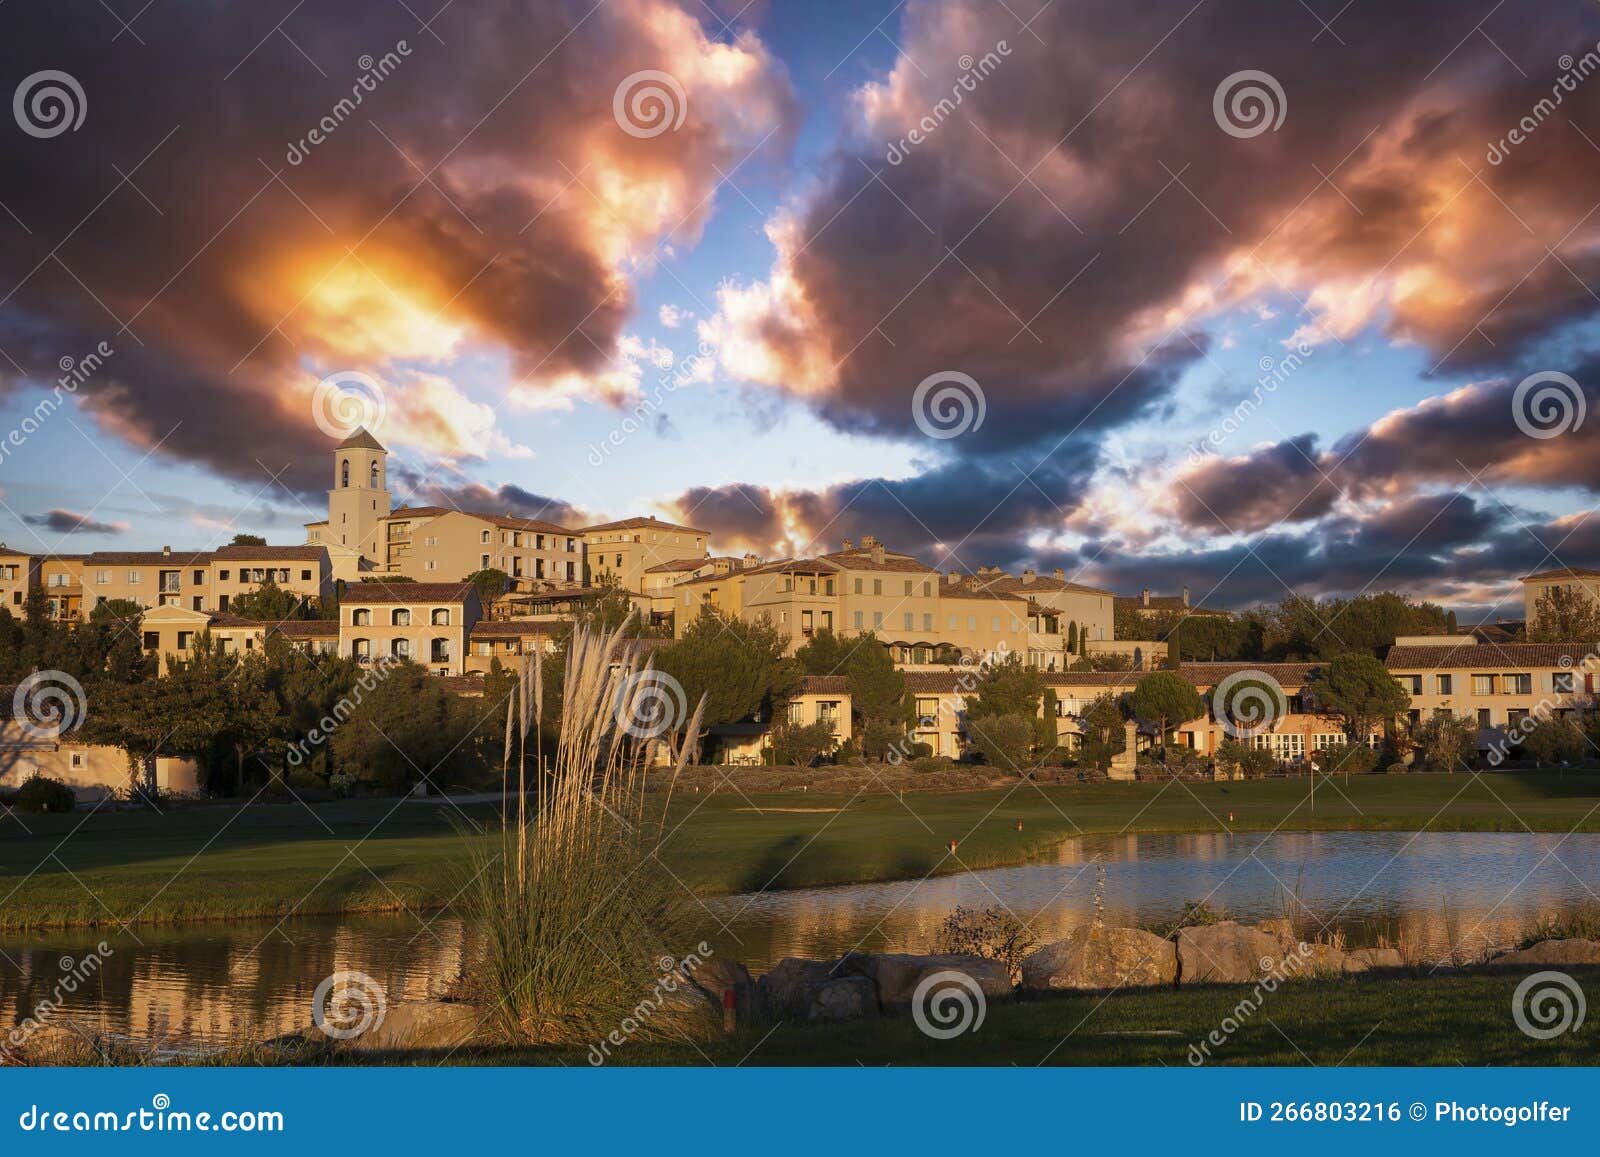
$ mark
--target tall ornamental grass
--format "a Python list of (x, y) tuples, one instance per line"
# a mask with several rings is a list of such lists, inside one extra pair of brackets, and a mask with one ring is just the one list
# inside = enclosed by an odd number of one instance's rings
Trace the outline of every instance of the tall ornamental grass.
[[(645, 795), (645, 772), (662, 755), (674, 781), (692, 744), (671, 750), (670, 734), (698, 735), (703, 707), (654, 738), (636, 722), (651, 715), (646, 702), (658, 677), (633, 641), (624, 637), (624, 627), (611, 631), (576, 628), (567, 652), (559, 742), (552, 762), (536, 754), (530, 786), (519, 764), (515, 822), (504, 824), (498, 847), (474, 853), (465, 906), (484, 946), (468, 976), (470, 991), (492, 1009), (490, 1026), (508, 1041), (579, 1044), (600, 1039), (628, 1018), (636, 1026), (630, 1036), (660, 1038), (682, 1035), (701, 1016), (692, 1006), (653, 1008), (640, 1017), (641, 1002), (658, 990), (665, 958), (678, 958), (702, 938), (693, 913), (694, 901), (657, 858), (669, 796)], [(521, 731), (537, 716), (537, 678), (525, 667), (516, 692), (522, 697)], [(514, 730), (507, 722), (508, 761)]]

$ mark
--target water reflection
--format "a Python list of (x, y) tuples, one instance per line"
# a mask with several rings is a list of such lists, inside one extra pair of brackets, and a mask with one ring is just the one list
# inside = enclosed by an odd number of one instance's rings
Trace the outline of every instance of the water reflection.
[[(849, 950), (932, 951), (942, 919), (957, 906), (979, 908), (1003, 902), (1034, 925), (1039, 941), (1050, 941), (1092, 917), (1096, 867), (1104, 864), (1107, 920), (1148, 926), (1176, 920), (1186, 900), (1205, 900), (1249, 921), (1279, 915), (1297, 902), (1344, 933), (1350, 946), (1388, 942), (1427, 959), (1472, 958), (1515, 941), (1535, 920), (1600, 904), (1600, 834), (1326, 833), (1152, 835), (1086, 838), (1063, 843), (1054, 862), (928, 880), (716, 898), (707, 904), (728, 931), (706, 929), (717, 953), (744, 961), (759, 973), (784, 956), (829, 957)], [(363, 918), (308, 918), (281, 923), (210, 923), (113, 931), (48, 932), (0, 937), (0, 1026), (19, 1022), (56, 991), (64, 972), (104, 940), (112, 950), (86, 984), (63, 999), (63, 1012), (91, 1028), (184, 1044), (273, 1035), (309, 1024), (312, 993), (335, 970), (358, 970), (377, 978), (392, 1001), (435, 995), (452, 983), (473, 951), (471, 937), (451, 915)]]

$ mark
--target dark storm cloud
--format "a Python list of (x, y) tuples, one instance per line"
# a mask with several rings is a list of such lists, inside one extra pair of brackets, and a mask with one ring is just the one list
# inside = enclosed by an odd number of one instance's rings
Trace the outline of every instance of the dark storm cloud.
[(90, 515), (56, 507), (40, 515), (22, 515), (22, 522), (62, 534), (79, 533), (123, 534), (128, 530), (127, 524), (98, 521)]
[[(429, 364), (476, 345), (505, 350), (524, 388), (601, 379), (632, 304), (620, 253), (647, 251), (660, 234), (690, 245), (710, 212), (709, 191), (752, 142), (745, 135), (792, 119), (781, 71), (754, 39), (709, 46), (696, 19), (667, 0), (525, 3), (497, 0), (445, 7), (426, 31), (404, 5), (327, 3), (283, 11), (259, 4), (154, 5), (139, 13), (136, 43), (97, 7), (23, 0), (0, 7), (0, 75), (11, 85), (46, 67), (72, 75), (88, 106), (81, 129), (43, 138), (22, 132), (8, 118), (0, 137), (0, 349), (0, 384), (54, 379), (56, 362), (108, 340), (117, 352), (78, 394), (113, 433), (252, 485), (288, 464), (284, 482), (303, 494), (318, 490), (326, 440), (312, 423), (308, 385), (328, 372), (361, 368), (397, 382), (383, 366)], [(680, 130), (651, 139), (627, 135), (613, 118), (612, 95), (623, 76), (646, 69), (672, 69), (689, 100)], [(482, 455), (483, 446), (452, 446), (451, 395), (394, 389), (388, 402), (426, 449), (445, 457)], [(752, 65), (734, 80), (707, 64), (714, 53)], [(622, 200), (602, 206), (595, 185)]]

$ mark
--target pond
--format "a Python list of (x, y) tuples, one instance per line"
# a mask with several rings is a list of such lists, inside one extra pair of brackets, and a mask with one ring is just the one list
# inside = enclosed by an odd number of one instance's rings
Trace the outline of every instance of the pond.
[[(1106, 836), (1064, 842), (1053, 862), (931, 879), (707, 899), (705, 938), (718, 954), (742, 960), (758, 973), (783, 956), (830, 957), (846, 951), (933, 951), (941, 921), (956, 907), (981, 908), (1002, 903), (1032, 924), (1042, 943), (1093, 917), (1097, 887), (1109, 923), (1151, 926), (1177, 919), (1185, 902), (1201, 900), (1249, 922), (1299, 909), (1342, 933), (1350, 946), (1390, 943), (1426, 960), (1476, 959), (1486, 950), (1512, 944), (1536, 920), (1600, 906), (1600, 834), (1327, 832)], [(306, 918), (280, 922), (219, 922), (112, 930), (41, 932), (0, 937), (0, 1026), (16, 1023), (59, 992), (63, 977), (78, 972), (88, 979), (62, 998), (62, 1013), (96, 1029), (182, 1044), (266, 1036), (306, 1025), (316, 986), (337, 970), (363, 971), (381, 983), (389, 1001), (422, 998), (446, 989), (473, 951), (472, 936), (454, 915)], [(111, 951), (87, 971), (83, 965), (103, 939)]]

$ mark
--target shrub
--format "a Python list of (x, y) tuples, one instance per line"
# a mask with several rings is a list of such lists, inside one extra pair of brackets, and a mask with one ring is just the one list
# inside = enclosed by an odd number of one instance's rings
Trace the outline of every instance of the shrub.
[(70, 813), (76, 805), (76, 795), (72, 788), (61, 781), (40, 775), (35, 775), (23, 783), (17, 791), (16, 806), (21, 811), (33, 813)]
[(1375, 770), (1379, 762), (1379, 753), (1366, 744), (1326, 747), (1318, 764), (1320, 770), (1330, 774), (1369, 774)]
[(914, 771), (920, 773), (930, 773), (948, 770), (955, 766), (953, 761), (946, 757), (932, 756), (925, 756), (911, 760), (911, 766)]
[(1397, 761), (1389, 764), (1385, 769), (1385, 773), (1391, 775), (1403, 775), (1408, 773), (1409, 769), (1403, 762)]
[(1022, 961), (1037, 943), (1036, 939), (1024, 924), (1005, 907), (991, 906), (980, 910), (958, 907), (941, 923), (938, 941), (941, 952), (978, 956), (1003, 962), (1015, 982), (1020, 979)]
[(772, 728), (770, 738), (774, 761), (777, 765), (794, 766), (806, 769), (833, 747), (835, 742), (832, 724), (824, 721), (802, 726), (784, 720)]
[(909, 745), (907, 752), (908, 757), (914, 760), (932, 757), (934, 753), (931, 744), (924, 742), (916, 742)]
[(999, 715), (967, 720), (971, 748), (989, 765), (1013, 774), (1024, 775), (1034, 765), (1030, 755), (1034, 734), (1033, 721), (1025, 716), (1015, 715)]

